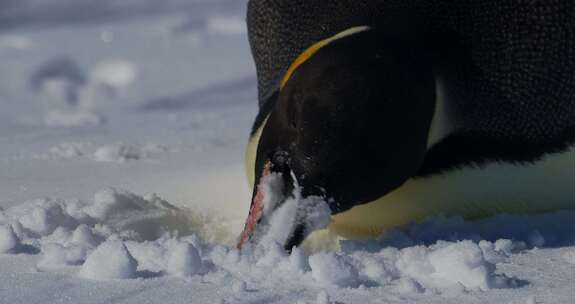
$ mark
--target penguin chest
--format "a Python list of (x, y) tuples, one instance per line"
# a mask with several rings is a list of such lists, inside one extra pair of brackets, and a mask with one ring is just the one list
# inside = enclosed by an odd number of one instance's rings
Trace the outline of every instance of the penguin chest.
[(411, 179), (392, 192), (372, 202), (357, 206), (347, 211), (334, 216), (330, 230), (345, 238), (363, 238), (376, 237), (386, 230), (399, 227), (408, 223), (420, 221), (431, 216), (460, 216), (467, 219), (476, 219), (500, 213), (528, 214), (575, 208), (575, 149), (571, 148), (568, 152), (547, 155), (540, 161), (528, 164), (492, 163), (480, 168), (466, 167), (431, 176)]

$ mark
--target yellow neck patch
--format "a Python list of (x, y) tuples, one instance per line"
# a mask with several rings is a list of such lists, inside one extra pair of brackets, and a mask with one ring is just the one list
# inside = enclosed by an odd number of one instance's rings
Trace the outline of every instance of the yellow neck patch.
[(361, 32), (369, 30), (371, 28), (368, 26), (357, 26), (346, 30), (326, 39), (320, 41), (314, 44), (307, 49), (298, 56), (292, 63), (285, 74), (280, 84), (280, 91), (289, 80), (297, 68), (304, 63), (322, 48), (327, 45), (339, 39)]

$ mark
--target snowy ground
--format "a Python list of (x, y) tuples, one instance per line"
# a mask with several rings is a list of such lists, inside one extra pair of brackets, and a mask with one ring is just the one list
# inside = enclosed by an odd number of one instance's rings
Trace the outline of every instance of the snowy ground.
[(271, 244), (257, 250), (240, 253), (232, 247), (243, 225), (250, 200), (244, 176), (243, 150), (256, 109), (255, 74), (243, 22), (245, 2), (236, 0), (152, 1), (31, 0), (0, 3), (0, 173), (0, 303), (446, 303), (574, 303), (575, 290), (575, 212), (525, 217), (502, 216), (472, 223), (456, 219), (433, 219), (369, 242), (342, 242), (340, 251), (308, 253), (297, 250), (289, 256)]

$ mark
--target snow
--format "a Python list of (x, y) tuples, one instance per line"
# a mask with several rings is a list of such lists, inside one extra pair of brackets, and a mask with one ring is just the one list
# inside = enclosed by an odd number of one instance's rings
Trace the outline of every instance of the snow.
[[(263, 236), (257, 240), (258, 245), (267, 246), (272, 243), (285, 244), (295, 230), (297, 225), (304, 225), (306, 232), (311, 232), (322, 229), (328, 226), (330, 222), (330, 210), (328, 205), (322, 197), (312, 196), (301, 199), (301, 189), (296, 183), (291, 195), (285, 199), (284, 194), (284, 181), (279, 173), (271, 173), (263, 177), (258, 187), (258, 191), (263, 197), (262, 203), (263, 207), (262, 209), (263, 219), (267, 219), (258, 224), (260, 231), (263, 231)], [(260, 236), (253, 236), (257, 239)]]
[(9, 253), (13, 251), (19, 244), (19, 241), (11, 226), (2, 225), (1, 227), (0, 225), (0, 253)]
[(247, 287), (245, 281), (237, 280), (239, 281), (235, 281), (232, 285), (232, 290), (236, 293), (240, 293), (246, 291)]
[(97, 247), (86, 260), (81, 269), (79, 275), (84, 278), (101, 280), (112, 279), (129, 279), (135, 277), (137, 268), (137, 262), (132, 256), (124, 244), (120, 241), (108, 241)]
[(318, 293), (316, 303), (319, 304), (329, 304), (330, 302), (328, 294), (323, 290)]
[(319, 253), (310, 257), (309, 261), (314, 279), (323, 285), (334, 285), (338, 287), (351, 287), (356, 286), (358, 279), (358, 272), (348, 260), (346, 256), (339, 256), (333, 253)]
[(435, 217), (386, 234), (375, 240), (351, 241), (332, 238), (331, 250), (295, 248), (288, 255), (279, 244), (289, 236), (285, 228), (304, 223), (310, 230), (327, 226), (329, 218), (326, 202), (316, 196), (302, 200), (297, 193), (280, 205), (282, 188), (272, 174), (261, 190), (268, 193), (264, 212), (273, 216), (260, 247), (239, 251), (234, 247), (247, 215), (251, 193), (244, 178), (243, 153), (257, 105), (256, 78), (244, 25), (245, 1), (221, 0), (112, 1), (70, 0), (37, 1), (25, 0), (0, 3), (0, 79), (0, 293), (0, 303), (288, 303), (443, 303), (570, 303), (575, 296), (575, 212), (566, 211), (536, 215), (502, 215), (470, 222), (457, 217)]
[(119, 59), (110, 59), (99, 63), (95, 66), (91, 72), (91, 77), (95, 83), (108, 86), (112, 89), (124, 89), (136, 80), (138, 71), (136, 65), (127, 60)]
[(167, 148), (161, 145), (154, 144), (138, 145), (122, 143), (116, 143), (118, 144), (105, 145), (97, 148), (93, 154), (93, 158), (95, 161), (106, 162), (123, 162), (132, 160), (136, 160), (153, 158), (159, 154), (166, 152)]
[(169, 258), (168, 265), (168, 272), (174, 275), (184, 277), (193, 275), (198, 274), (201, 270), (202, 265), (202, 261), (197, 249), (191, 244), (187, 243), (182, 243), (177, 245), (173, 250)]

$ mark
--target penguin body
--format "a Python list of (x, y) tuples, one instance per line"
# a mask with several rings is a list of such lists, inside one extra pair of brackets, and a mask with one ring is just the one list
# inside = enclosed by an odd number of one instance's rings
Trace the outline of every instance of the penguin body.
[[(258, 75), (260, 111), (255, 121), (248, 148), (246, 169), (256, 197), (261, 173), (266, 163), (274, 164), (275, 155), (281, 151), (282, 170), (293, 170), (300, 184), (307, 184), (311, 194), (333, 198), (331, 230), (345, 237), (373, 237), (386, 230), (434, 215), (457, 215), (472, 219), (504, 212), (527, 213), (575, 208), (575, 192), (570, 185), (575, 179), (575, 153), (570, 148), (575, 141), (575, 4), (567, 0), (540, 1), (514, 0), (463, 1), (431, 0), (311, 0), (250, 0), (248, 7), (248, 29)], [(356, 128), (354, 122), (369, 120)], [(297, 123), (289, 122), (295, 114)]]

